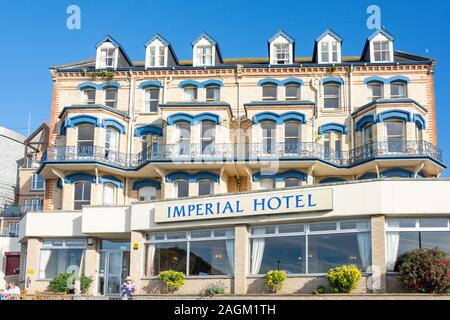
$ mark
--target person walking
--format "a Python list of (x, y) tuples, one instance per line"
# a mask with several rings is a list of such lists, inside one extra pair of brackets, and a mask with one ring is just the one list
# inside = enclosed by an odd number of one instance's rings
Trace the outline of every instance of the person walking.
[(128, 300), (134, 295), (135, 291), (135, 285), (132, 280), (132, 278), (128, 276), (125, 280), (121, 286), (121, 290), (120, 295), (122, 300)]

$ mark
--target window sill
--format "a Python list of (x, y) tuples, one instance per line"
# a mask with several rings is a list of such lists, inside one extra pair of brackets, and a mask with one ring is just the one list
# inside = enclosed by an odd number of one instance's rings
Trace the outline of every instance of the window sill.
[(160, 113), (157, 111), (153, 112), (144, 112), (138, 113), (139, 116), (150, 115), (157, 115)]
[[(208, 275), (206, 276), (186, 276), (185, 278), (186, 280), (205, 279), (231, 279), (235, 277), (232, 275)], [(158, 278), (157, 276), (154, 276), (150, 277), (141, 277), (141, 280), (158, 280)]]

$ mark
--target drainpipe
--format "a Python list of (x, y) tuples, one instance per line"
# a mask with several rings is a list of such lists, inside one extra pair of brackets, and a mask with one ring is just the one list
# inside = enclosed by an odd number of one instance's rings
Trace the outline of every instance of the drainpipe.
[[(236, 143), (235, 156), (240, 155), (241, 147), (242, 147), (241, 142), (241, 125), (240, 104), (240, 69), (243, 65), (237, 65), (235, 71), (236, 96), (237, 110), (237, 136)], [(237, 191), (240, 192), (241, 190), (241, 184), (242, 182), (237, 170), (236, 165), (237, 167), (236, 161), (234, 161), (234, 168), (235, 174), (237, 181)], [(238, 158), (237, 156), (236, 159)]]
[(352, 116), (351, 117), (352, 111), (352, 96), (353, 76), (353, 70), (354, 68), (353, 63), (350, 67), (349, 72), (349, 115), (351, 120), (350, 122), (351, 126), (349, 131), (350, 133), (350, 143), (351, 149), (355, 149), (355, 139), (354, 124), (354, 120)]
[(131, 156), (132, 148), (133, 131), (134, 113), (134, 106), (135, 84), (135, 80), (133, 76), (132, 70), (129, 70), (129, 81), (130, 85), (129, 96), (128, 115), (129, 115), (128, 129), (127, 154)]
[(320, 89), (320, 85), (322, 81), (323, 80), (316, 77), (311, 80), (310, 86), (315, 93), (316, 98), (314, 99), (316, 100), (313, 117), (312, 122), (312, 129), (311, 127), (312, 133), (312, 138), (313, 142), (316, 142), (315, 135), (315, 121), (319, 116), (319, 105)]

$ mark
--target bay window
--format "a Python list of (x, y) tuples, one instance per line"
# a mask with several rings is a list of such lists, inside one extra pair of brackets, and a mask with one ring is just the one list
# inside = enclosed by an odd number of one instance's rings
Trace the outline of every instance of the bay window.
[(165, 47), (163, 46), (150, 46), (149, 49), (149, 66), (152, 67), (161, 67), (165, 66)]
[(366, 219), (359, 221), (348, 221), (292, 224), (256, 227), (251, 228), (250, 245), (251, 252), (250, 271), (251, 275), (264, 274), (270, 270), (281, 270), (289, 274), (319, 274), (326, 273), (331, 268), (345, 264), (354, 264), (364, 271), (368, 268), (371, 263), (370, 224)]
[(405, 123), (402, 121), (394, 121), (390, 120), (385, 122), (385, 126), (387, 142), (387, 152), (404, 152), (405, 147)]
[(373, 142), (373, 137), (372, 124), (366, 124), (362, 129), (362, 145), (369, 144)]
[(81, 266), (82, 256), (86, 247), (86, 241), (83, 239), (69, 239), (67, 240), (43, 240), (40, 252), (39, 273), (39, 279), (51, 280), (61, 273), (70, 272), (75, 272), (77, 273)]
[(374, 57), (375, 62), (389, 62), (390, 60), (390, 45), (389, 41), (374, 41), (373, 43)]
[(91, 182), (87, 181), (79, 181), (74, 183), (74, 210), (82, 210), (83, 205), (90, 205), (91, 197)]
[(95, 129), (93, 125), (89, 124), (81, 124), (77, 126), (77, 151), (79, 157), (91, 157), (93, 156), (94, 148), (94, 131)]
[(321, 44), (320, 48), (321, 52), (321, 62), (324, 63), (335, 63), (339, 62), (338, 53), (338, 42), (336, 41), (322, 41)]
[(397, 263), (399, 258), (405, 253), (411, 250), (421, 248), (431, 248), (438, 247), (446, 252), (450, 253), (450, 222), (448, 218), (402, 218), (398, 219), (386, 219), (386, 262), (388, 271), (397, 271)]
[(119, 159), (118, 155), (119, 139), (120, 134), (118, 130), (116, 128), (112, 127), (106, 127), (105, 144), (105, 159), (109, 160), (110, 161), (118, 161)]
[(201, 276), (230, 275), (234, 274), (234, 229), (217, 229), (215, 230), (205, 229), (196, 230), (177, 232), (155, 233), (147, 235), (148, 240), (145, 245), (145, 270), (144, 275), (147, 277), (156, 276), (160, 271), (173, 270), (181, 272), (188, 276)]

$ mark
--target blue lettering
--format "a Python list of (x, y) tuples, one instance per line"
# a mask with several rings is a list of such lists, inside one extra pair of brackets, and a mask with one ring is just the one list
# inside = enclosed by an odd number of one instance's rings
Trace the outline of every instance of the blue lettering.
[(305, 206), (303, 197), (305, 195), (299, 194), (301, 195), (297, 195), (295, 196), (296, 202), (296, 208), (301, 208)]
[(312, 194), (308, 194), (308, 206), (310, 207), (314, 207), (318, 204), (316, 203), (313, 204), (312, 198)]
[(236, 212), (239, 213), (243, 213), (244, 211), (244, 210), (240, 208), (240, 200), (237, 200), (236, 203)]
[(211, 209), (213, 205), (212, 203), (206, 203), (205, 206), (206, 213), (204, 214), (206, 215), (210, 214), (213, 215), (213, 211)]
[(168, 207), (168, 211), (166, 212), (168, 212), (167, 217), (170, 218), (171, 214), (171, 207)]
[(181, 207), (175, 206), (173, 214), (173, 217), (185, 217), (185, 208), (186, 207), (182, 206)]
[(190, 217), (192, 212), (194, 211), (196, 206), (194, 205), (188, 205), (188, 216)]
[[(260, 202), (258, 202), (258, 199), (254, 199), (254, 211), (261, 210), (265, 210), (265, 200), (264, 198), (260, 200), (262, 201)], [(261, 206), (261, 209), (258, 209), (258, 206)]]
[(225, 214), (227, 210), (231, 211), (228, 213), (234, 213), (233, 209), (229, 201), (227, 201), (225, 206), (222, 212), (222, 214)]
[(196, 207), (196, 215), (198, 216), (202, 216), (203, 214), (202, 208), (202, 204), (197, 204)]
[[(281, 205), (281, 199), (277, 197), (273, 197), (269, 199), (267, 204), (269, 209), (271, 210), (275, 210), (279, 209), (279, 208)], [(272, 203), (273, 201), (271, 200), (276, 200), (276, 206), (273, 206)]]
[(283, 196), (283, 199), (287, 200), (286, 201), (286, 208), (289, 208), (290, 206), (290, 199), (294, 198), (292, 197), (294, 196)]

